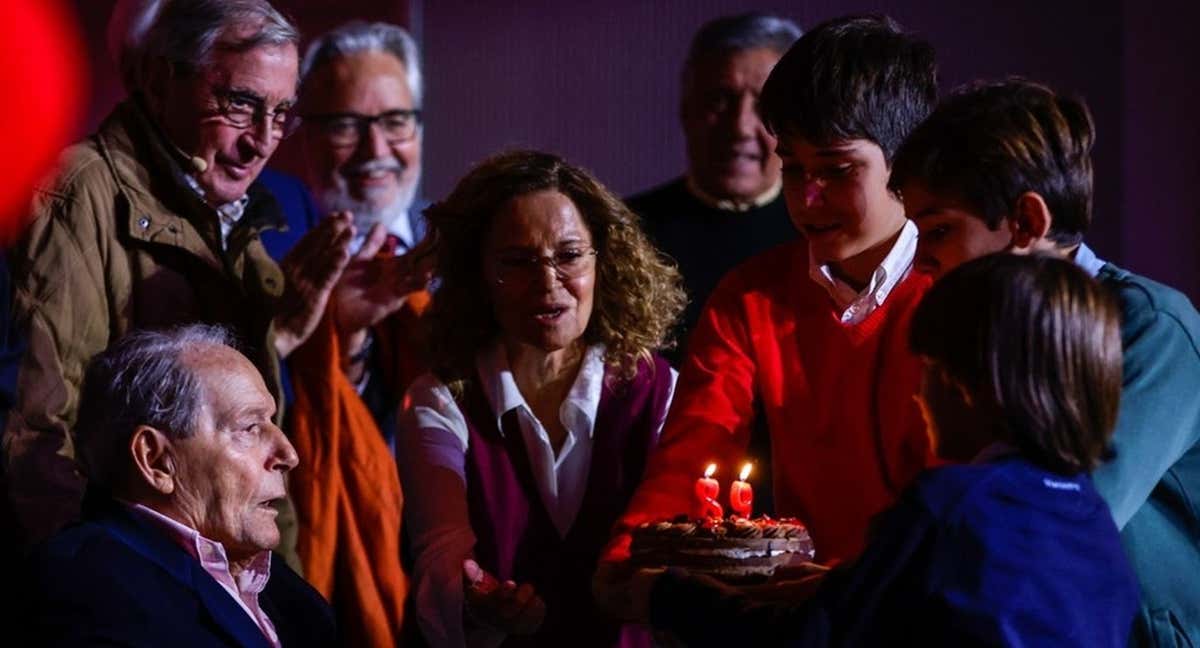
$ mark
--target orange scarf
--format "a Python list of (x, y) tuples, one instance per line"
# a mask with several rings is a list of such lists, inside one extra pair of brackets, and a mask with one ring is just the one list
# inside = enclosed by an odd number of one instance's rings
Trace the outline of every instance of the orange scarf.
[[(299, 520), (299, 552), (306, 579), (331, 602), (337, 612), (344, 645), (394, 648), (400, 641), (407, 582), (401, 563), (401, 522), (403, 498), (395, 462), (369, 409), (341, 370), (342, 354), (331, 317), (327, 315), (307, 343), (294, 352), (290, 364), (296, 403), (290, 413), (292, 439), (301, 460), (289, 481)], [(404, 308), (376, 331), (389, 341), (383, 345), (385, 359), (398, 353), (395, 349), (420, 347), (403, 339), (400, 332), (418, 319), (429, 299), (428, 293), (415, 293)], [(403, 382), (391, 382), (400, 389), (406, 388), (416, 369), (408, 366), (395, 368)]]

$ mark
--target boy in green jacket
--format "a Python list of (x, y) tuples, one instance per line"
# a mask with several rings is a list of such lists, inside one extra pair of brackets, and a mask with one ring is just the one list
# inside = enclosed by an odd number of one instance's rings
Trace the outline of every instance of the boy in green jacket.
[(1116, 294), (1120, 302), (1124, 371), (1119, 417), (1113, 439), (1113, 454), (1094, 474), (1095, 486), (1110, 507), (1141, 588), (1142, 606), (1130, 643), (1145, 646), (1200, 645), (1200, 461), (1200, 316), (1187, 297), (1175, 290), (1102, 261), (1082, 241), (1091, 219), (1093, 176), (1090, 154), (1094, 138), (1093, 122), (1085, 103), (1026, 80), (1012, 80), (964, 87), (945, 100), (898, 150), (889, 183), (901, 193), (907, 214), (920, 228), (916, 266), (937, 277), (968, 260), (995, 252), (1052, 254), (1073, 260)]

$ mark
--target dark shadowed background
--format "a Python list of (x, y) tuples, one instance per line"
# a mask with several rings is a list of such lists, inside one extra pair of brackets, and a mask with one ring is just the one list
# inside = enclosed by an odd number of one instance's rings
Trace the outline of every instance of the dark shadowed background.
[[(355, 17), (389, 20), (409, 27), (422, 45), (426, 74), (424, 195), (436, 201), (474, 162), (505, 147), (533, 147), (555, 151), (590, 169), (622, 196), (676, 176), (684, 169), (684, 146), (677, 119), (679, 69), (691, 35), (701, 23), (717, 15), (752, 10), (766, 11), (792, 18), (806, 28), (845, 13), (884, 12), (931, 41), (937, 49), (945, 89), (973, 79), (1019, 74), (1085, 97), (1097, 122), (1095, 220), (1089, 240), (1102, 256), (1185, 291), (1195, 301), (1200, 300), (1200, 202), (1192, 196), (1200, 182), (1200, 130), (1194, 118), (1200, 105), (1200, 38), (1196, 33), (1200, 4), (1191, 0), (1034, 0), (939, 2), (924, 1), (806, 0), (785, 3), (721, 0), (468, 2), (461, 0), (277, 0), (308, 36)], [(95, 96), (86, 126), (90, 131), (122, 94), (104, 43), (104, 27), (113, 0), (76, 0), (92, 53)], [(272, 165), (295, 172), (304, 163), (297, 150), (285, 143)]]

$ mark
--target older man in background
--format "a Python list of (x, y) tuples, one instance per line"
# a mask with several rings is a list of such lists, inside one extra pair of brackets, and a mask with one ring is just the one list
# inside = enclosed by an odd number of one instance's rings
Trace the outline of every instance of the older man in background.
[(294, 448), (272, 420), (276, 405), (257, 368), (234, 348), (231, 336), (219, 327), (194, 325), (166, 332), (135, 332), (124, 337), (89, 363), (80, 398), (78, 433), (82, 463), (90, 481), (84, 521), (53, 536), (31, 557), (25, 601), (29, 636), (22, 645), (269, 646), (332, 646), (338, 643), (332, 615), (322, 597), (270, 551), (281, 539), (273, 504), (285, 496), (285, 475), (298, 464)]
[[(411, 379), (425, 369), (419, 331), (421, 309), (428, 302), (425, 246), (419, 246), (425, 226), (414, 203), (420, 168), (420, 70), (415, 43), (403, 28), (383, 23), (352, 22), (315, 39), (303, 61), (301, 91), (302, 133), (310, 183), (326, 208), (352, 212), (355, 223), (355, 255), (334, 292), (326, 319), (289, 363), (296, 398), (289, 429), (304, 466), (296, 478), (295, 500), (300, 520), (298, 549), (307, 579), (330, 599), (344, 628), (348, 645), (390, 647), (402, 640), (406, 583), (401, 558), (402, 493), (391, 448), (398, 402)], [(330, 367), (340, 367), (345, 378), (328, 379)]]
[(322, 205), (329, 211), (352, 211), (357, 229), (355, 250), (361, 245), (373, 225), (380, 224), (394, 240), (397, 254), (411, 250), (423, 236), (425, 227), (416, 198), (421, 171), (422, 135), (421, 123), (422, 75), (416, 43), (403, 28), (385, 23), (350, 22), (317, 38), (310, 46), (302, 64), (302, 108), (306, 125), (303, 133), (309, 181)]
[(265, 253), (257, 234), (282, 220), (274, 199), (253, 181), (280, 141), (292, 128), (298, 74), (297, 31), (264, 0), (176, 0), (165, 3), (146, 32), (144, 46), (127, 70), (136, 89), (103, 123), (96, 134), (65, 152), (56, 178), (36, 194), (32, 225), (9, 257), (13, 272), (15, 321), (28, 333), (28, 347), (21, 363), (15, 404), (4, 437), (10, 495), (25, 542), (41, 539), (78, 515), (84, 480), (77, 469), (72, 435), (84, 362), (121, 336), (136, 328), (158, 328), (192, 322), (223, 323), (245, 342), (247, 354), (278, 396), (278, 363), (310, 335), (349, 256), (348, 245), (353, 229), (348, 217), (328, 219), (306, 237), (281, 269)]
[[(681, 345), (696, 321), (709, 294), (726, 271), (750, 257), (773, 246), (793, 239), (797, 234), (790, 221), (781, 194), (781, 161), (775, 153), (775, 139), (766, 130), (756, 112), (757, 97), (773, 66), (802, 33), (791, 20), (763, 14), (744, 14), (718, 18), (705, 23), (693, 38), (683, 69), (680, 117), (686, 140), (688, 168), (684, 176), (628, 199), (629, 206), (643, 218), (646, 229), (660, 249), (678, 262), (691, 303), (684, 313), (680, 335)], [(683, 354), (677, 352), (670, 358), (677, 366)]]
[[(424, 369), (416, 345), (412, 344), (412, 326), (389, 317), (401, 310), (414, 292), (422, 290), (428, 279), (428, 257), (419, 245), (425, 235), (424, 203), (417, 199), (422, 150), (421, 108), (422, 76), (417, 46), (406, 30), (388, 23), (354, 21), (320, 36), (310, 46), (302, 64), (301, 108), (305, 122), (301, 128), (310, 186), (325, 210), (352, 212), (356, 235), (351, 247), (356, 255), (334, 293), (332, 312), (346, 375), (359, 386), (390, 444), (395, 425), (394, 413), (408, 382)], [(366, 385), (368, 374), (377, 379)]]

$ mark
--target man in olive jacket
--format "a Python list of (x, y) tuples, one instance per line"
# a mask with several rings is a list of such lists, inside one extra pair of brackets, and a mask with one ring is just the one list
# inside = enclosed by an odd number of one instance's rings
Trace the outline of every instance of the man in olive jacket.
[(268, 257), (258, 232), (281, 225), (282, 216), (271, 194), (252, 183), (279, 142), (294, 125), (290, 113), (298, 83), (297, 30), (264, 0), (232, 0), (222, 3), (193, 1), (167, 3), (145, 36), (145, 46), (127, 72), (136, 90), (108, 116), (96, 134), (64, 152), (56, 178), (36, 193), (31, 227), (11, 254), (15, 321), (27, 334), (28, 346), (19, 369), (16, 402), (3, 437), (9, 496), (22, 542), (36, 542), (77, 517), (86, 478), (78, 469), (72, 436), (81, 377), (87, 360), (129, 331), (198, 322), (221, 324), (233, 330), (279, 401), (278, 363), (312, 332), (346, 260), (352, 228), (347, 217), (329, 218), (305, 237), (280, 268)]

